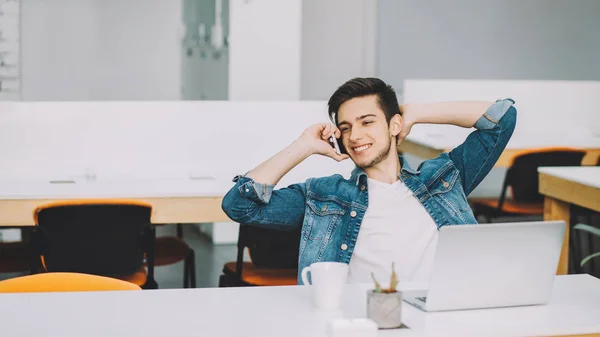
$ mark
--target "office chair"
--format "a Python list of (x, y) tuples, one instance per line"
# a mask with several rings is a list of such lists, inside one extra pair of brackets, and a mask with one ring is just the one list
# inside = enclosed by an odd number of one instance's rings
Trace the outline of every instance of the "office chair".
[[(292, 231), (286, 230), (274, 230), (246, 224), (241, 224), (239, 228), (237, 251), (237, 258), (235, 262), (229, 262), (224, 265), (223, 272), (219, 280), (219, 287), (256, 286), (270, 286), (297, 285), (298, 264), (300, 235), (300, 228)], [(247, 248), (252, 262), (243, 262), (245, 248)]]
[[(543, 203), (544, 197), (539, 192), (538, 168), (545, 166), (581, 166), (581, 162), (586, 153), (582, 150), (565, 148), (544, 148), (528, 151), (524, 151), (515, 157), (507, 170), (499, 199), (479, 198), (469, 198), (476, 219), (483, 216), (485, 222), (491, 222), (494, 218), (504, 216), (543, 216)], [(510, 197), (507, 198), (506, 191), (510, 189)]]
[(46, 272), (70, 272), (112, 277), (133, 283), (145, 289), (154, 289), (158, 287), (154, 278), (154, 252), (155, 230), (150, 221), (152, 208), (150, 204), (129, 200), (109, 200), (69, 200), (50, 203), (36, 208), (34, 212), (35, 227), (32, 235), (33, 259), (41, 265), (41, 269)]
[(0, 293), (20, 293), (43, 292), (70, 292), (93, 291), (110, 291), (133, 290), (142, 290), (139, 286), (129, 282), (112, 278), (87, 274), (73, 273), (43, 273), (12, 278), (0, 282)]

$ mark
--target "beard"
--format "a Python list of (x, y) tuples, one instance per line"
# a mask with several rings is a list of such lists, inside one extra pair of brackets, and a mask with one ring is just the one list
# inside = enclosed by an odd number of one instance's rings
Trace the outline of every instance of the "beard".
[(391, 149), (391, 137), (388, 137), (388, 141), (387, 143), (382, 150), (378, 153), (377, 154), (374, 159), (371, 160), (368, 164), (362, 165), (356, 164), (359, 168), (365, 169), (370, 168), (378, 164), (388, 157), (389, 154)]

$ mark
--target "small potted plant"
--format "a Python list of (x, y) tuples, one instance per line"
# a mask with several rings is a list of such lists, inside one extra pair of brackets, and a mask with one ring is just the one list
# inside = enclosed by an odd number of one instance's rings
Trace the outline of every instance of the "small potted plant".
[(396, 290), (396, 288), (399, 282), (396, 274), (394, 270), (394, 265), (392, 262), (392, 270), (389, 288), (382, 288), (378, 281), (375, 278), (373, 272), (371, 275), (375, 284), (375, 289), (369, 290), (367, 294), (367, 317), (372, 320), (378, 325), (379, 329), (387, 329), (400, 328), (402, 325), (402, 293)]

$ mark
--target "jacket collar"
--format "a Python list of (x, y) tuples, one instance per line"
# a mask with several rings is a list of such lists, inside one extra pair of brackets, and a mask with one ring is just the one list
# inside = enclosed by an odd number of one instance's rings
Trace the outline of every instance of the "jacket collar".
[[(357, 182), (356, 183), (357, 186), (362, 180), (363, 182), (367, 179), (367, 175), (363, 168), (355, 167), (352, 171), (350, 180)], [(399, 159), (401, 163), (401, 172), (405, 172), (411, 174), (411, 175), (415, 175), (419, 173), (419, 170), (414, 170), (409, 164), (407, 160), (403, 156), (399, 155)]]

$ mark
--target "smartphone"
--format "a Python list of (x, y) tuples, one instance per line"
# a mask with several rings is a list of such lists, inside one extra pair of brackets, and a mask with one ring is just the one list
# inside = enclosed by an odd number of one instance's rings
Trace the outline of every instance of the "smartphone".
[(341, 155), (342, 153), (340, 149), (340, 147), (338, 143), (338, 139), (333, 135), (329, 138), (330, 145), (331, 144), (335, 151), (338, 155)]
[[(335, 151), (338, 155), (345, 154), (346, 154), (345, 150), (344, 150), (343, 146), (341, 146), (338, 140), (335, 136), (336, 135), (332, 135), (329, 139), (329, 141), (331, 145), (334, 149)], [(333, 113), (331, 117), (333, 119), (331, 120), (335, 125), (336, 121), (336, 113)]]

